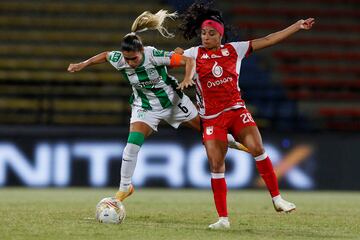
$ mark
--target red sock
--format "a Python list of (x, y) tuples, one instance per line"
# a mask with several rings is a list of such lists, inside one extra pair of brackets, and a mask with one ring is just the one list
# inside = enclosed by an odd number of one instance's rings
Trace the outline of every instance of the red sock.
[(228, 216), (227, 207), (227, 187), (226, 183), (225, 178), (211, 178), (211, 184), (214, 197), (214, 200), (215, 204), (218, 214), (219, 217), (226, 217)]
[(278, 183), (277, 178), (273, 169), (273, 167), (270, 159), (265, 153), (257, 157), (255, 157), (256, 162), (256, 166), (260, 175), (264, 181), (272, 197), (278, 196), (280, 194), (279, 191)]

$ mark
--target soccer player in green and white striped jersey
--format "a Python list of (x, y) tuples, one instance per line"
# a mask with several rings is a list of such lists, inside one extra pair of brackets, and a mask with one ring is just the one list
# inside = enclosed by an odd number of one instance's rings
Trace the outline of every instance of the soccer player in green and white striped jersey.
[[(117, 199), (122, 201), (133, 193), (134, 189), (131, 183), (131, 179), (135, 169), (138, 153), (145, 138), (151, 135), (153, 131), (157, 131), (157, 126), (162, 119), (177, 129), (181, 123), (199, 131), (200, 131), (200, 121), (196, 107), (186, 95), (179, 89), (177, 80), (167, 74), (167, 66), (185, 66), (185, 73), (184, 80), (190, 86), (194, 84), (192, 81), (195, 69), (195, 61), (190, 58), (174, 53), (155, 49), (155, 47), (143, 46), (141, 38), (135, 33), (149, 29), (157, 29), (165, 37), (174, 37), (161, 25), (166, 17), (174, 18), (176, 13), (169, 14), (166, 10), (161, 10), (154, 15), (149, 12), (145, 12), (138, 17), (134, 22), (132, 26), (132, 33), (127, 34), (123, 39), (121, 43), (120, 51), (103, 52), (85, 61), (75, 64), (70, 64), (68, 68), (68, 72), (77, 72), (88, 66), (96, 64), (103, 63), (107, 61), (119, 71), (132, 87), (133, 93), (130, 101), (132, 108), (130, 123), (130, 130), (126, 147), (124, 148), (121, 169), (121, 177), (119, 190), (116, 195)], [(245, 147), (238, 143), (229, 135), (229, 146), (240, 150), (247, 151)]]
[[(164, 51), (158, 50), (153, 47), (145, 46), (140, 54), (131, 55), (117, 51), (112, 51), (107, 54), (107, 59), (116, 69), (120, 71), (123, 76), (131, 85), (133, 90), (133, 94), (130, 103), (141, 108), (149, 110), (160, 111), (169, 107), (175, 104), (183, 97), (183, 93), (179, 90), (176, 89), (178, 85), (176, 80), (168, 75), (166, 66), (177, 64), (171, 64), (171, 59), (176, 59), (173, 53)], [(132, 61), (132, 58), (136, 58), (141, 59), (141, 63), (134, 68), (127, 61)], [(189, 68), (194, 66), (193, 62), (189, 63)], [(190, 59), (184, 58), (184, 61), (190, 61)], [(129, 36), (130, 39), (133, 36)]]

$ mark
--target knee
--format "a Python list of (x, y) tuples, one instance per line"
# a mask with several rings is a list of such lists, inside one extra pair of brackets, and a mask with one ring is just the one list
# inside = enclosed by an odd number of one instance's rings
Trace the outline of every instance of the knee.
[(210, 171), (213, 173), (221, 173), (225, 171), (225, 165), (224, 161), (215, 160), (213, 159), (209, 159), (210, 163)]
[(253, 157), (256, 157), (264, 153), (265, 151), (263, 145), (261, 143), (257, 143), (253, 145), (254, 146), (249, 147), (249, 150)]

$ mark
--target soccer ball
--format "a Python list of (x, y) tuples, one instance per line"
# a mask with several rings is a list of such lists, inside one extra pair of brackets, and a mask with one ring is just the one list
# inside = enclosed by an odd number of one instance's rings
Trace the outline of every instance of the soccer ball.
[(120, 201), (113, 197), (106, 197), (108, 198), (103, 198), (96, 206), (96, 218), (99, 222), (104, 223), (106, 223), (119, 224), (123, 222), (126, 216), (125, 208), (121, 201)]

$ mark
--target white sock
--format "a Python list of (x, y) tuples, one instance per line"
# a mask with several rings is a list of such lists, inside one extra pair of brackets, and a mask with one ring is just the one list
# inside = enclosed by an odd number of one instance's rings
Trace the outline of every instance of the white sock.
[(228, 219), (228, 217), (219, 217), (219, 221), (220, 220), (230, 221)]
[(120, 185), (119, 190), (122, 191), (127, 192), (131, 183), (131, 180), (136, 166), (138, 153), (140, 149), (140, 146), (128, 142), (124, 149), (123, 153), (121, 169), (121, 174)]
[(225, 178), (225, 173), (211, 173), (211, 178), (214, 179), (218, 179)]
[(272, 199), (274, 202), (278, 201), (282, 199), (281, 195), (278, 195), (272, 198)]

